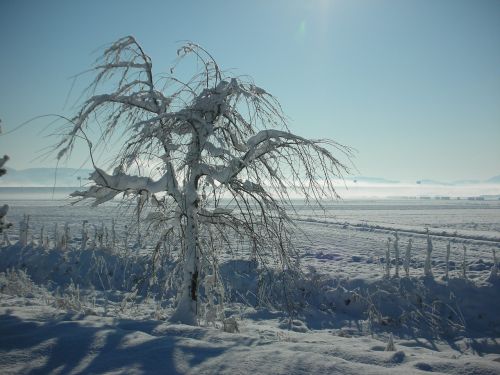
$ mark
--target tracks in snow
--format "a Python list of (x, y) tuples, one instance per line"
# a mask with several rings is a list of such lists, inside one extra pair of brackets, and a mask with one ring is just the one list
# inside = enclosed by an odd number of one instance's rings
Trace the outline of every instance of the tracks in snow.
[[(338, 221), (331, 219), (319, 219), (308, 217), (299, 217), (294, 217), (294, 221), (315, 224), (333, 226), (344, 229), (352, 229), (360, 231), (366, 231), (382, 233), (392, 233), (397, 231), (401, 234), (405, 234), (409, 236), (421, 237), (427, 235), (427, 228), (419, 228), (401, 225), (379, 224), (369, 224), (365, 222), (348, 221)], [(429, 234), (434, 237), (439, 237), (443, 239), (468, 243), (478, 243), (488, 245), (498, 245), (500, 248), (500, 235), (485, 233), (478, 234), (470, 231), (453, 231), (437, 228), (429, 228)]]

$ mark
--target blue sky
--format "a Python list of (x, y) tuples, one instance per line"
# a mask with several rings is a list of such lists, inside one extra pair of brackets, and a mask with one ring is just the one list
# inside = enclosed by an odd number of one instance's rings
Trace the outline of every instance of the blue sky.
[[(386, 0), (357, 1), (353, 0), (159, 1), (17, 1), (0, 1), (0, 113), (4, 132), (34, 116), (52, 113), (71, 114), (71, 106), (65, 104), (72, 81), (70, 77), (90, 67), (97, 55), (96, 49), (122, 36), (134, 35), (151, 57), (156, 72), (167, 71), (174, 61), (176, 49), (182, 40), (192, 40), (202, 45), (214, 55), (223, 69), (252, 76), (256, 83), (276, 95), (290, 119), (290, 127), (295, 133), (314, 138), (331, 138), (358, 150), (354, 161), (360, 174), (409, 181), (425, 178), (448, 180), (475, 178), (484, 179), (500, 173), (500, 0), (465, 1), (457, 0), (416, 1)], [(38, 151), (55, 142), (55, 138), (41, 138), (39, 133), (49, 122), (45, 120), (35, 122), (13, 133), (0, 137), (0, 152), (11, 155), (10, 166), (16, 169), (55, 165), (55, 159), (35, 160)], [(78, 167), (84, 158), (83, 151), (78, 150), (67, 166)], [(78, 82), (69, 99), (71, 105), (78, 99), (78, 90), (85, 82), (85, 78)]]

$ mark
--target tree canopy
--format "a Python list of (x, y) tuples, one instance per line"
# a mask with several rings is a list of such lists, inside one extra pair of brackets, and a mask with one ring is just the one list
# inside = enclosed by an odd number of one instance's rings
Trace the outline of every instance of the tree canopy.
[[(246, 77), (232, 77), (225, 74), (210, 54), (197, 44), (187, 43), (178, 50), (176, 64), (168, 74), (154, 74), (152, 61), (133, 37), (129, 36), (118, 40), (107, 48), (92, 70), (96, 76), (87, 90), (88, 96), (73, 118), (69, 119), (62, 138), (57, 145), (59, 159), (70, 154), (76, 142), (81, 139), (87, 143), (95, 170), (90, 178), (93, 183), (88, 189), (71, 194), (82, 199), (92, 199), (95, 206), (121, 195), (138, 200), (140, 207), (148, 205), (152, 211), (148, 218), (161, 232), (161, 241), (179, 241), (183, 250), (179, 260), (183, 267), (183, 279), (174, 320), (195, 324), (198, 309), (201, 272), (216, 274), (217, 254), (216, 243), (231, 244), (231, 232), (247, 240), (250, 255), (263, 266), (275, 262), (283, 270), (296, 267), (294, 247), (290, 240), (293, 224), (286, 207), (293, 206), (293, 197), (300, 197), (308, 203), (320, 203), (321, 199), (338, 198), (333, 181), (347, 171), (346, 165), (334, 155), (334, 151), (348, 157), (350, 149), (330, 140), (311, 140), (289, 132), (287, 120), (277, 99)], [(198, 69), (187, 82), (175, 77), (176, 68), (188, 57), (194, 58)], [(108, 144), (118, 140), (121, 146), (118, 152), (112, 153), (106, 165), (99, 165), (94, 155), (105, 150)]]

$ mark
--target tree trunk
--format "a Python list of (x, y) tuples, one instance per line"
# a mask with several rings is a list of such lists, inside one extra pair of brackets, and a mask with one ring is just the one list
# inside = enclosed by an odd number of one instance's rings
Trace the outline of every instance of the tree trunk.
[(170, 319), (172, 322), (193, 325), (197, 324), (198, 293), (199, 277), (198, 256), (197, 247), (198, 229), (195, 216), (195, 210), (193, 206), (188, 208), (185, 232), (185, 253), (183, 279), (179, 298), (176, 310)]

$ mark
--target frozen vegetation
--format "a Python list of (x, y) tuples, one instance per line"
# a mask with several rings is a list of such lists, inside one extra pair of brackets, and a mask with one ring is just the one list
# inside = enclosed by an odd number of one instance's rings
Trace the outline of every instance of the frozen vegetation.
[[(302, 196), (306, 204), (320, 204), (321, 200), (338, 196), (334, 186), (334, 178), (341, 178), (348, 168), (338, 157), (349, 158), (350, 149), (328, 139), (308, 139), (290, 132), (279, 102), (269, 93), (245, 77), (227, 75), (209, 53), (197, 44), (188, 42), (177, 50), (178, 59), (170, 74), (155, 75), (152, 61), (132, 35), (116, 40), (106, 49), (91, 70), (94, 78), (88, 89), (89, 95), (71, 119), (64, 118), (60, 140), (55, 146), (58, 160), (69, 157), (76, 143), (83, 140), (87, 147), (94, 169), (89, 178), (90, 184), (70, 195), (98, 206), (119, 197), (136, 207), (137, 246), (141, 248), (141, 214), (146, 213), (144, 224), (159, 234), (151, 260), (152, 277), (158, 271), (165, 271), (165, 266), (157, 267), (155, 263), (162, 249), (171, 247), (179, 252), (176, 257), (181, 285), (176, 288), (177, 299), (173, 322), (195, 325), (203, 307), (203, 294), (208, 300), (209, 316), (214, 320), (220, 319), (223, 298), (220, 294), (220, 252), (240, 242), (250, 254), (255, 269), (259, 274), (270, 268), (279, 268), (284, 294), (289, 295), (290, 276), (300, 273), (296, 249), (292, 240), (294, 223), (287, 210), (293, 196)], [(186, 79), (174, 73), (185, 60), (196, 63), (192, 76)], [(118, 132), (122, 146), (114, 150), (107, 148), (107, 143), (114, 142)], [(106, 152), (109, 160), (101, 163), (95, 155)], [(102, 240), (105, 233), (94, 231)], [(28, 226), (28, 220), (23, 220), (23, 227)], [(20, 243), (25, 244), (23, 231)]]
[[(329, 373), (358, 374), (362, 371), (381, 374), (396, 373), (500, 374), (500, 286), (494, 261), (500, 242), (496, 239), (500, 210), (499, 202), (457, 202), (444, 208), (438, 203), (415, 203), (412, 214), (392, 225), (388, 217), (401, 215), (407, 204), (403, 201), (346, 201), (332, 206), (324, 212), (300, 206), (294, 214), (301, 219), (296, 240), (300, 256), (302, 273), (296, 276), (289, 296), (283, 295), (281, 274), (271, 268), (258, 273), (244, 244), (235, 242), (232, 248), (222, 252), (219, 270), (223, 288), (214, 287), (214, 279), (207, 278), (202, 310), (196, 327), (169, 322), (175, 303), (175, 288), (179, 287), (175, 248), (161, 248), (154, 266), (149, 255), (156, 250), (155, 233), (142, 226), (141, 247), (137, 244), (137, 229), (130, 209), (112, 201), (102, 207), (69, 206), (67, 201), (5, 200), (11, 207), (8, 218), (16, 225), (7, 231), (8, 246), (5, 242), (0, 252), (1, 328), (0, 369), (2, 373), (52, 372), (81, 373), (123, 372), (128, 373), (269, 373), (294, 374)], [(345, 209), (353, 223), (362, 222), (367, 210), (375, 224), (354, 225), (342, 218)], [(474, 239), (469, 228), (472, 222), (481, 223), (481, 232), (489, 232), (488, 240), (481, 234)], [(396, 229), (407, 228), (397, 233), (400, 262), (405, 272), (396, 277)], [(432, 276), (425, 276), (429, 239), (432, 243), (431, 263)], [(386, 277), (386, 250), (391, 256), (390, 276)], [(418, 223), (431, 217), (439, 218), (425, 223), (431, 235)], [(442, 229), (453, 223), (451, 236), (444, 235)], [(151, 273), (152, 266), (158, 267), (162, 272)], [(455, 223), (457, 214), (463, 218), (462, 223)], [(28, 221), (28, 233), (20, 224)], [(26, 237), (26, 246), (20, 243), (22, 235)], [(467, 249), (464, 267), (464, 245)], [(224, 305), (217, 304), (224, 297)]]

